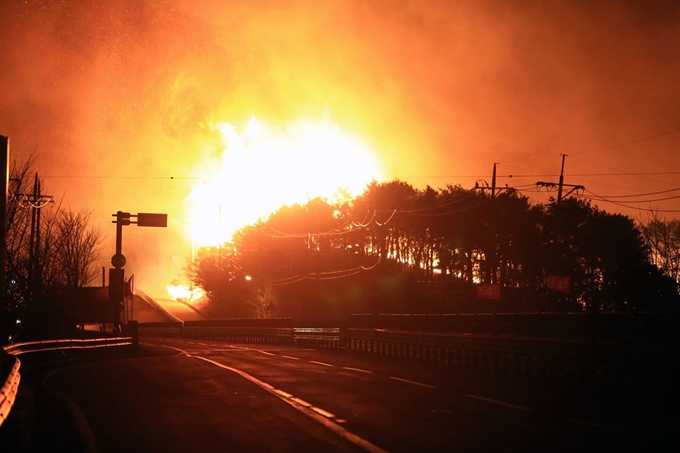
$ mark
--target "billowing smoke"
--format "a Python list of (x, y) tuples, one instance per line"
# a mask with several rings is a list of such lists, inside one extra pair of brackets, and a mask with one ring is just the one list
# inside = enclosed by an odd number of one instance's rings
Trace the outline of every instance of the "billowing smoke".
[(325, 118), (366, 139), (380, 153), (389, 177), (399, 177), (418, 187), (458, 183), (470, 188), (476, 179), (490, 179), (492, 163), (499, 163), (499, 185), (526, 186), (558, 176), (561, 153), (568, 154), (566, 179), (599, 194), (640, 193), (677, 187), (677, 175), (658, 174), (680, 166), (680, 133), (666, 133), (680, 128), (680, 5), (675, 1), (631, 0), (584, 2), (553, 0), (535, 2), (407, 0), (246, 1), (130, 0), (117, 2), (4, 0), (0, 6), (0, 133), (11, 138), (13, 159), (25, 160), (32, 152), (38, 153), (37, 168), (49, 192), (69, 207), (92, 209), (94, 221), (112, 237), (111, 214), (119, 210), (135, 212), (168, 212), (170, 221), (167, 231), (125, 228), (124, 248), (130, 273), (151, 293), (161, 289), (183, 267), (192, 247), (184, 234), (187, 195), (201, 176), (201, 163), (222, 152), (212, 122), (244, 124), (253, 116), (282, 127), (303, 118)]

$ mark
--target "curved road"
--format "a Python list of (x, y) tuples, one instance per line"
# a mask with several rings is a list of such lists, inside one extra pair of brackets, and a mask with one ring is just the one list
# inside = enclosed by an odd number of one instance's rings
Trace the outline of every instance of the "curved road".
[(34, 361), (26, 356), (22, 385), (34, 389), (36, 406), (32, 451), (80, 451), (249, 452), (261, 451), (282, 452), (389, 451), (393, 452), (462, 451), (642, 451), (676, 442), (677, 416), (673, 424), (654, 412), (658, 402), (632, 402), (622, 390), (591, 383), (543, 381), (479, 371), (361, 355), (335, 350), (309, 349), (284, 346), (234, 344), (222, 342), (143, 338), (140, 355), (110, 355), (104, 359), (74, 360), (55, 355), (51, 360)]

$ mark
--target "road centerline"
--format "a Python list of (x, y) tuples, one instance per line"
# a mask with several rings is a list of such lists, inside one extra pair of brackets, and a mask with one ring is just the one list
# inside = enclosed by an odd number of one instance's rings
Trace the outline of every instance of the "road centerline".
[(342, 367), (342, 369), (347, 370), (354, 371), (367, 374), (371, 374), (374, 372), (358, 368), (348, 367)]
[(328, 367), (333, 367), (334, 365), (322, 362), (316, 361), (314, 361), (310, 360), (309, 363), (315, 364)]
[(472, 394), (464, 394), (463, 396), (465, 397), (482, 401), (492, 404), (498, 405), (522, 411), (529, 412), (534, 412), (534, 410), (530, 408), (523, 406), (494, 399)]
[(435, 389), (438, 388), (432, 385), (419, 382), (401, 378), (398, 377), (390, 376), (390, 379), (419, 386), (427, 388)]

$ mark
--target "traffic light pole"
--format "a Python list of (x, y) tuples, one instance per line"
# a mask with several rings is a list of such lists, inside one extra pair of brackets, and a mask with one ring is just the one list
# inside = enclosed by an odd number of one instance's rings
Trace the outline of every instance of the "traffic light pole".
[[(116, 224), (116, 248), (115, 253), (111, 259), (111, 263), (113, 267), (109, 269), (109, 303), (111, 307), (114, 330), (117, 324), (120, 325), (120, 314), (124, 305), (124, 290), (125, 280), (123, 267), (126, 263), (126, 259), (122, 252), (122, 234), (123, 226), (134, 224), (140, 226), (167, 227), (167, 214), (158, 214), (148, 213), (130, 214), (129, 212), (117, 211), (117, 213), (112, 215), (116, 219), (111, 222)], [(136, 218), (136, 220), (131, 220), (131, 218)]]
[(123, 216), (124, 212), (118, 211), (116, 215), (117, 216), (116, 223), (116, 255), (122, 255), (122, 230), (124, 217)]

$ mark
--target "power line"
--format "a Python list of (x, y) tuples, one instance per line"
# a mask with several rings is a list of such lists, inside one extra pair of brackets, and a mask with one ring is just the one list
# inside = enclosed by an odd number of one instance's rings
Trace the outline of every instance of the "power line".
[(667, 197), (653, 199), (639, 200), (617, 200), (618, 202), (623, 203), (644, 203), (655, 202), (672, 200), (676, 199), (680, 199), (680, 195), (675, 196)]
[(571, 189), (565, 196), (567, 196), (573, 192), (580, 190), (585, 190), (585, 187), (581, 185), (565, 184), (564, 181), (564, 170), (565, 162), (567, 155), (563, 153), (562, 158), (561, 169), (558, 183), (538, 181), (535, 186), (539, 186), (551, 188), (558, 187), (558, 194), (556, 202), (558, 206), (563, 198), (563, 189), (566, 187), (570, 187)]
[[(656, 195), (680, 191), (680, 188), (673, 189), (668, 189), (668, 190), (652, 192), (636, 194), (622, 195), (602, 195), (602, 197), (607, 198), (625, 198), (638, 197)], [(669, 197), (672, 198), (678, 198), (676, 197)], [(649, 200), (652, 201), (654, 200)]]
[(617, 201), (612, 200), (602, 197), (591, 191), (585, 190), (590, 194), (598, 201), (600, 201), (616, 205), (622, 207), (630, 209), (648, 212), (673, 213), (680, 213), (680, 210), (666, 209), (662, 209), (642, 208), (637, 206), (633, 206)]
[(675, 133), (680, 131), (680, 127), (675, 129), (664, 132), (654, 135), (614, 145), (592, 149), (578, 152), (572, 152), (571, 155), (588, 153), (613, 149), (630, 145), (639, 143)]
[[(680, 175), (680, 172), (622, 172), (620, 173), (574, 173), (569, 175), (572, 176), (584, 177), (593, 176), (599, 176), (597, 177), (606, 176), (653, 176), (657, 175), (672, 176), (676, 176)], [(556, 174), (518, 174), (500, 175), (500, 177), (511, 178), (523, 178), (546, 177), (556, 177)]]
[(163, 176), (135, 175), (115, 176), (111, 175), (47, 175), (42, 177), (45, 179), (105, 179), (116, 180), (139, 179), (162, 180), (203, 180), (214, 179), (218, 177), (196, 176), (179, 176), (167, 175)]

